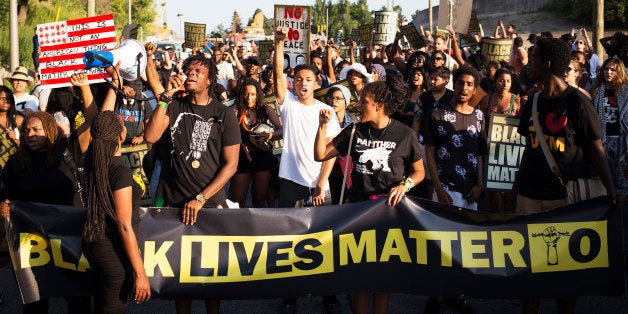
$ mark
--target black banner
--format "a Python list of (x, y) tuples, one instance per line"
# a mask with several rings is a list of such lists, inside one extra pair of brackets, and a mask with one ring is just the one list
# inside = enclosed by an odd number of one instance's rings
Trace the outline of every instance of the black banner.
[[(386, 206), (384, 199), (346, 205), (311, 208), (215, 209), (202, 210), (194, 226), (182, 224), (179, 208), (142, 208), (138, 239), (154, 297), (169, 299), (202, 299), (209, 295), (222, 299), (244, 299), (290, 297), (383, 291), (435, 296), (465, 296), (476, 298), (565, 297), (591, 295), (620, 296), (624, 293), (623, 253), (620, 210), (605, 196), (531, 215), (494, 215), (462, 209), (425, 200), (405, 197), (397, 207)], [(88, 291), (86, 282), (75, 278), (84, 278), (86, 266), (81, 255), (79, 235), (83, 220), (82, 209), (67, 207), (15, 202), (8, 230), (12, 259), (25, 302), (53, 296), (63, 296)]]
[(520, 136), (517, 131), (519, 123), (519, 118), (494, 113), (492, 113), (488, 131), (489, 153), (486, 160), (485, 179), (485, 186), (487, 190), (510, 192), (519, 168), (525, 146), (525, 137)]

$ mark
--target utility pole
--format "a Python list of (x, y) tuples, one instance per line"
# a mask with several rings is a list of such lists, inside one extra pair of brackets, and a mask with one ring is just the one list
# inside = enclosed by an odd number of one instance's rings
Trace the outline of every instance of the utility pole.
[(19, 54), (18, 24), (18, 17), (17, 10), (18, 6), (17, 4), (17, 0), (10, 0), (9, 7), (10, 5), (10, 14), (9, 18), (10, 30), (10, 60), (11, 72), (15, 69), (20, 65)]
[(131, 7), (132, 1), (130, 0), (128, 0), (128, 24), (131, 24), (132, 22)]
[(95, 16), (95, 0), (87, 0), (87, 16), (90, 17)]
[(433, 0), (429, 0), (428, 3), (428, 12), (429, 18), (428, 16), (429, 22), (429, 30), (432, 35), (433, 33)]
[(183, 13), (178, 13), (177, 16), (179, 19), (179, 32), (182, 39), (183, 41), (184, 37), (183, 26), (183, 21), (182, 19), (184, 15)]
[(604, 37), (604, 0), (595, 0), (595, 9), (593, 12), (594, 22), (592, 44), (594, 51), (598, 56), (600, 60), (604, 60), (604, 54), (605, 52), (599, 40)]

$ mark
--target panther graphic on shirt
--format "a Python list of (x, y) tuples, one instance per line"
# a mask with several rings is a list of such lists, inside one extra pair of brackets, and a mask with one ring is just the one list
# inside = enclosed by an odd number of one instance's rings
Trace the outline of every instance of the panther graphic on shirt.
[(356, 149), (356, 152), (360, 155), (358, 159), (358, 164), (356, 164), (356, 170), (362, 173), (372, 174), (367, 165), (369, 161), (371, 164), (370, 170), (380, 170), (384, 172), (392, 172), (388, 162), (390, 153), (393, 151), (388, 149), (384, 146), (380, 146), (375, 148), (369, 148), (361, 150)]

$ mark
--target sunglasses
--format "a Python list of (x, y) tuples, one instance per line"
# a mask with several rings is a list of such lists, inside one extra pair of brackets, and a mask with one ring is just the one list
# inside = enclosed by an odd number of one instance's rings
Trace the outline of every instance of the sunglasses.
[(436, 58), (432, 58), (437, 61), (444, 60), (446, 60), (444, 58), (440, 57), (434, 57)]

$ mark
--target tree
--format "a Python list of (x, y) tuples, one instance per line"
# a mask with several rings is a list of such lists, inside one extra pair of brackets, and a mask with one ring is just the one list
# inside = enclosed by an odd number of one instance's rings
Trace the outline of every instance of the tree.
[(234, 12), (231, 25), (231, 33), (242, 33), (243, 31), (242, 22), (241, 24), (241, 19), (237, 11), (234, 11)]
[(210, 34), (210, 37), (215, 38), (221, 38), (225, 36), (226, 35), (226, 31), (223, 24), (221, 23), (214, 28)]

